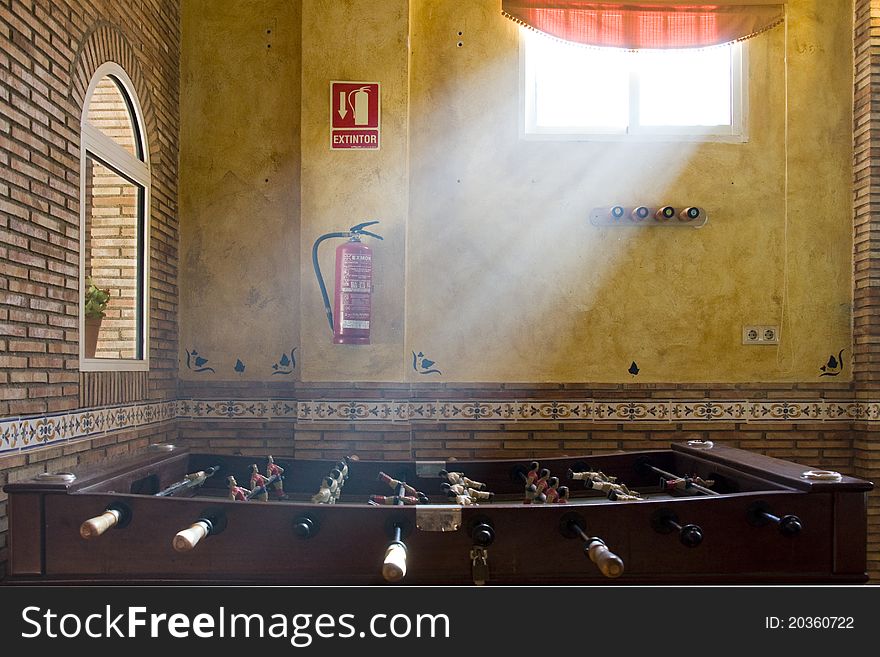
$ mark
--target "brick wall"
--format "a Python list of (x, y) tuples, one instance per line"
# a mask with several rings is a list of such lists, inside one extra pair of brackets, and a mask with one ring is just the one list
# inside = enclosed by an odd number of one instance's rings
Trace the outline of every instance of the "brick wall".
[[(874, 147), (880, 140), (880, 29), (880, 0), (856, 0), (854, 24), (854, 123), (853, 128), (854, 210), (853, 335), (853, 372), (859, 397), (867, 400), (876, 397), (880, 388), (880, 226), (876, 222), (880, 206), (880, 155)], [(880, 431), (870, 424), (855, 424), (853, 446), (854, 474), (873, 481), (880, 486)], [(880, 572), (880, 490), (875, 489), (869, 496), (868, 559), (874, 573)]]
[[(0, 418), (65, 412), (85, 406), (128, 402), (132, 390), (139, 391), (139, 401), (173, 399), (176, 393), (177, 369), (178, 169), (179, 9), (177, 0), (0, 0), (0, 209)], [(85, 284), (79, 274), (80, 206), (80, 123), (86, 89), (97, 67), (111, 59), (121, 65), (131, 79), (143, 109), (152, 170), (150, 269), (150, 371), (145, 381), (142, 373), (89, 373), (87, 390), (81, 390), (78, 368), (80, 292)], [(153, 442), (176, 437), (174, 422), (63, 445), (0, 457), (0, 485), (46, 470), (71, 467), (114, 456)], [(6, 559), (6, 497), (0, 492), (0, 564)]]

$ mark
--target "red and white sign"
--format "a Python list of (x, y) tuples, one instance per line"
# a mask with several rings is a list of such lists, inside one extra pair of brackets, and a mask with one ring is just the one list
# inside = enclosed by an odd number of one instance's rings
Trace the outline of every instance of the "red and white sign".
[(380, 139), (380, 86), (378, 82), (354, 82), (332, 81), (330, 90), (331, 124), (331, 149), (379, 149)]

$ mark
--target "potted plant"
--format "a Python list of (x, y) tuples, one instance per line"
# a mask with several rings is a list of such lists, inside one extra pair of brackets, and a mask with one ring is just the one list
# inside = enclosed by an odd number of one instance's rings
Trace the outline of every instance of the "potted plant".
[(85, 325), (85, 336), (84, 345), (86, 358), (95, 358), (98, 336), (101, 324), (110, 296), (109, 290), (102, 289), (96, 286), (92, 278), (88, 276), (85, 297), (84, 311)]

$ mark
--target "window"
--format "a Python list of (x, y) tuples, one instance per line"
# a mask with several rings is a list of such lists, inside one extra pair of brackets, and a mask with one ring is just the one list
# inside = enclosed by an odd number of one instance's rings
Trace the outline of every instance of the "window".
[(588, 47), (553, 39), (523, 28), (523, 83), (524, 131), (526, 136), (567, 139), (654, 139), (744, 141), (743, 45), (739, 43), (702, 49), (641, 50)]
[(95, 73), (87, 91), (81, 126), (81, 223), (80, 370), (148, 370), (148, 268), (150, 172), (142, 114), (130, 79), (118, 65), (106, 62)]

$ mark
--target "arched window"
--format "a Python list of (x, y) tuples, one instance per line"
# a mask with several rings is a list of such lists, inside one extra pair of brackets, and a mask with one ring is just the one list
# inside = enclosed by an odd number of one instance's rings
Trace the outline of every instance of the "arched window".
[(88, 87), (81, 122), (81, 239), (80, 370), (148, 370), (148, 330), (150, 169), (143, 116), (131, 81), (122, 68), (109, 61), (98, 68)]

